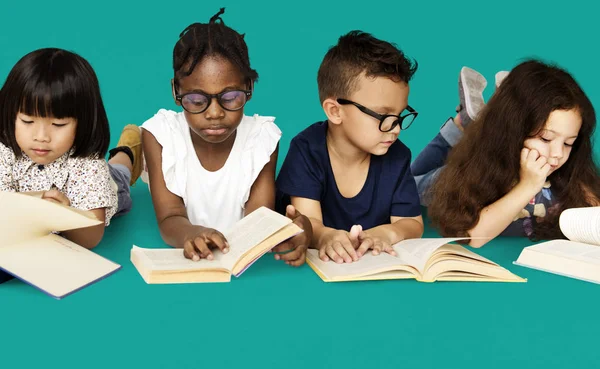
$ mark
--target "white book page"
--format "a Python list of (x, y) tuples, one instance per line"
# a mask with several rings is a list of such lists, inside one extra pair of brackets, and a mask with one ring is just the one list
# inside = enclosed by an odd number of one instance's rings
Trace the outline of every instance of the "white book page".
[(585, 208), (576, 208), (568, 209), (562, 212), (559, 221), (560, 229), (567, 238), (573, 241), (596, 245), (600, 245), (600, 207), (587, 207)]
[(385, 253), (375, 256), (370, 252), (366, 253), (362, 258), (355, 262), (338, 264), (331, 260), (326, 262), (322, 261), (319, 257), (318, 250), (312, 249), (307, 250), (307, 257), (315, 267), (317, 267), (323, 275), (329, 279), (339, 279), (364, 276), (381, 272), (393, 270), (411, 270), (414, 268), (401, 268), (405, 261), (399, 257), (393, 256)]
[(525, 250), (555, 255), (564, 258), (578, 260), (586, 262), (600, 266), (600, 247), (584, 243), (575, 242), (566, 240), (552, 240), (525, 248)]
[[(234, 265), (241, 257), (245, 253), (288, 224), (292, 222), (292, 220), (265, 207), (261, 207), (239, 221), (231, 229), (223, 233), (230, 246), (229, 252), (222, 257), (221, 261), (227, 269), (232, 270)], [(214, 254), (221, 253), (217, 249)]]
[(394, 250), (397, 252), (399, 257), (411, 263), (410, 265), (414, 266), (422, 274), (427, 262), (434, 252), (445, 244), (459, 240), (468, 239), (466, 238), (418, 238), (416, 239), (410, 239), (402, 241), (393, 245)]
[(141, 248), (134, 245), (131, 251), (141, 257), (139, 258), (146, 266), (150, 271), (185, 271), (209, 269), (224, 268), (223, 260), (225, 255), (220, 252), (213, 252), (214, 258), (213, 260), (202, 259), (198, 261), (193, 261), (184, 257), (183, 253), (183, 249), (153, 249)]
[(243, 254), (288, 224), (293, 221), (267, 208), (261, 207), (239, 221), (228, 231), (224, 233), (230, 247), (229, 252), (224, 254), (218, 249), (212, 250), (214, 260), (202, 259), (198, 261), (193, 261), (185, 258), (182, 249), (151, 249), (141, 248), (134, 245), (132, 252), (143, 255), (142, 260), (146, 263), (149, 269), (157, 271), (197, 270), (221, 268), (232, 271), (235, 264)]

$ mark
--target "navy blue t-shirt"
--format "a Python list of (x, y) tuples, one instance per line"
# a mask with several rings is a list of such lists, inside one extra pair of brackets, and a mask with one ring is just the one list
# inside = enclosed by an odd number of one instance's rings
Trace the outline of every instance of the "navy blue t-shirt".
[(364, 230), (384, 224), (390, 224), (390, 216), (413, 217), (421, 214), (420, 202), (415, 182), (410, 169), (411, 152), (399, 139), (391, 145), (387, 153), (381, 156), (372, 155), (367, 178), (361, 191), (354, 198), (345, 198), (339, 192), (332, 169), (326, 143), (328, 123), (324, 121), (313, 124), (297, 135), (291, 142), (290, 147), (277, 179), (277, 209), (283, 213), (290, 202), (290, 196), (301, 197), (320, 201), (324, 226), (349, 231), (354, 224), (361, 224)]

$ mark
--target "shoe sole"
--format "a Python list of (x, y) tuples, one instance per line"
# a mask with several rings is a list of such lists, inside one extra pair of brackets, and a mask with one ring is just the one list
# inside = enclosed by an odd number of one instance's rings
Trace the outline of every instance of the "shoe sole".
[(499, 71), (495, 76), (495, 84), (496, 88), (498, 88), (504, 79), (508, 76), (509, 72), (507, 71)]
[(482, 94), (487, 85), (487, 80), (479, 72), (467, 67), (463, 67), (461, 70), (459, 80), (459, 91), (461, 104), (466, 111), (471, 120), (475, 120), (480, 111), (482, 110), (485, 104)]

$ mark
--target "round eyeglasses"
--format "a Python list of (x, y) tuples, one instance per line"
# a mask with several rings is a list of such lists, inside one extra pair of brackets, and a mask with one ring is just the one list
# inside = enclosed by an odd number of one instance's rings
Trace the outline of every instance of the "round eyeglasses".
[(192, 114), (198, 114), (206, 111), (212, 102), (214, 97), (222, 108), (228, 111), (236, 111), (242, 109), (252, 94), (252, 92), (247, 90), (230, 90), (215, 94), (208, 94), (201, 92), (191, 92), (183, 94), (176, 94), (175, 98), (180, 103), (184, 110)]
[(389, 132), (399, 125), (401, 130), (405, 130), (408, 129), (418, 115), (418, 112), (411, 107), (407, 105), (406, 109), (408, 113), (404, 115), (390, 115), (392, 114), (382, 115), (377, 113), (372, 110), (367, 108), (360, 104), (346, 99), (338, 98), (337, 102), (342, 105), (354, 105), (362, 112), (378, 120), (379, 120), (379, 130), (383, 132)]

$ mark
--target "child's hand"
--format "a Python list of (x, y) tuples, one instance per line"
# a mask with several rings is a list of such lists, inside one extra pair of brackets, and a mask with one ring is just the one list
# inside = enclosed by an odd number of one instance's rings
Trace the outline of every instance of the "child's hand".
[(210, 249), (218, 248), (221, 252), (226, 253), (229, 251), (229, 245), (225, 237), (217, 230), (200, 226), (194, 226), (192, 232), (190, 232), (189, 236), (185, 237), (184, 246), (184, 255), (185, 257), (194, 261), (199, 261), (202, 257), (211, 260), (215, 259)]
[(382, 251), (390, 254), (396, 256), (396, 253), (389, 242), (385, 241), (378, 237), (372, 235), (367, 231), (363, 231), (361, 225), (356, 225), (351, 228), (350, 234), (351, 238), (358, 239), (359, 246), (356, 251), (359, 258), (363, 256), (367, 251), (367, 250), (372, 249), (372, 255), (379, 255)]
[(310, 244), (312, 237), (312, 226), (308, 218), (300, 213), (294, 206), (288, 205), (286, 209), (286, 216), (294, 221), (303, 231), (303, 232), (275, 247), (272, 251), (275, 252), (288, 252), (284, 254), (275, 254), (275, 260), (283, 260), (287, 264), (293, 266), (299, 266), (305, 263), (306, 255), (306, 251)]
[(550, 164), (547, 163), (547, 158), (540, 155), (538, 151), (534, 149), (523, 148), (521, 152), (521, 157), (520, 164), (521, 168), (520, 173), (520, 182), (536, 190), (536, 193), (541, 190), (550, 172), (551, 168)]
[(48, 191), (45, 191), (42, 195), (42, 199), (43, 199), (61, 204), (67, 206), (71, 206), (70, 201), (66, 195), (56, 189), (52, 189)]
[(350, 232), (339, 230), (331, 230), (323, 235), (319, 241), (319, 256), (321, 260), (326, 261), (332, 260), (337, 263), (350, 263), (359, 259), (355, 249), (360, 245), (357, 237), (351, 237)]

